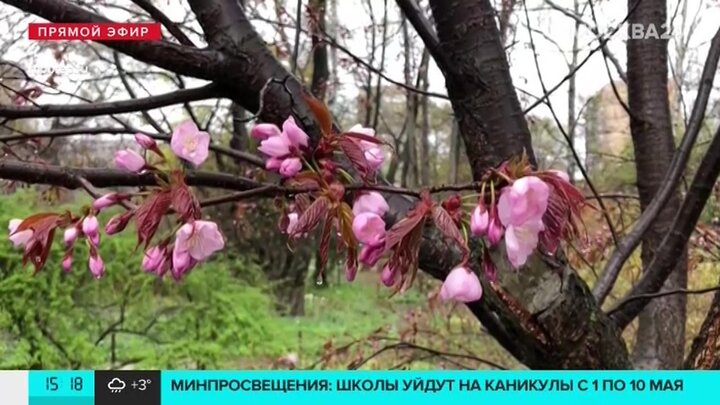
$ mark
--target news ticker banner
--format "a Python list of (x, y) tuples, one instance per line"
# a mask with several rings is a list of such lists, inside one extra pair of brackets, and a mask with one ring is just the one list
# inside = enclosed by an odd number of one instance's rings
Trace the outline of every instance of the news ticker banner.
[(712, 398), (720, 382), (720, 371), (685, 372), (635, 371), (626, 372), (604, 371), (436, 371), (418, 372), (396, 371), (99, 371), (0, 371), (0, 404), (7, 405), (186, 405), (192, 404), (235, 405), (240, 403), (257, 404), (311, 404), (376, 405), (399, 401), (410, 401), (413, 405), (436, 404), (440, 401), (502, 401), (502, 405), (521, 404), (546, 404), (551, 400), (553, 405), (603, 404), (610, 403), (614, 405), (648, 403), (655, 405), (678, 404)]

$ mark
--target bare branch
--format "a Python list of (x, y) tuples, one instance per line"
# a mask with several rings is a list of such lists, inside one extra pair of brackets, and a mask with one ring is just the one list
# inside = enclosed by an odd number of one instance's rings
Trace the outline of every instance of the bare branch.
[(205, 86), (193, 89), (179, 90), (155, 96), (126, 100), (89, 104), (51, 105), (27, 106), (6, 106), (0, 105), (0, 117), (11, 119), (26, 118), (55, 117), (81, 117), (134, 112), (163, 107), (184, 102), (201, 100), (220, 96), (215, 84), (210, 84)]
[[(598, 302), (602, 303), (615, 283), (623, 265), (641, 241), (644, 235), (672, 195), (680, 180), (702, 125), (706, 109), (720, 57), (720, 29), (715, 35), (708, 53), (697, 94), (697, 98), (689, 121), (687, 130), (680, 145), (671, 162), (661, 187), (655, 195), (650, 203), (640, 216), (632, 229), (622, 240), (609, 259), (601, 276), (594, 288), (593, 292)], [(689, 193), (682, 206), (692, 197)], [(654, 277), (648, 270), (643, 277), (649, 276)]]

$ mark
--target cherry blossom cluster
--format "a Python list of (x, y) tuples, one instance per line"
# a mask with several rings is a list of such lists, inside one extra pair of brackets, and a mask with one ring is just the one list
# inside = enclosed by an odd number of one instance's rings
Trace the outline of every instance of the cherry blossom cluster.
[[(23, 262), (30, 261), (38, 271), (43, 267), (48, 257), (55, 232), (59, 229), (64, 229), (65, 254), (61, 265), (65, 271), (71, 271), (76, 242), (84, 240), (89, 250), (88, 267), (93, 276), (100, 278), (105, 274), (105, 265), (100, 253), (100, 226), (97, 216), (101, 211), (116, 205), (126, 205), (125, 211), (112, 217), (105, 225), (104, 230), (108, 236), (123, 232), (131, 220), (135, 220), (138, 244), (144, 248), (142, 264), (143, 270), (161, 277), (169, 272), (175, 279), (180, 279), (196, 266), (224, 247), (225, 240), (216, 223), (201, 219), (200, 205), (185, 182), (183, 169), (171, 166), (154, 139), (144, 134), (137, 133), (134, 140), (144, 151), (143, 155), (130, 148), (115, 152), (114, 161), (118, 168), (135, 173), (152, 172), (158, 177), (160, 186), (144, 192), (134, 193), (124, 193), (112, 192), (96, 198), (90, 206), (84, 208), (82, 215), (76, 216), (69, 212), (36, 214), (22, 220), (13, 218), (9, 225), (10, 239), (16, 247), (23, 247)], [(171, 136), (170, 149), (179, 158), (196, 167), (201, 165), (208, 157), (210, 137), (208, 133), (199, 130), (193, 121), (187, 121), (176, 127)], [(178, 217), (173, 231), (165, 237), (155, 238), (163, 217), (172, 211)]]
[[(280, 172), (286, 184), (319, 189), (314, 193), (299, 193), (285, 209), (280, 228), (294, 241), (307, 236), (315, 229), (321, 228), (320, 242), (321, 266), (324, 266), (331, 235), (337, 234), (346, 253), (345, 274), (349, 282), (355, 279), (359, 264), (372, 268), (377, 266), (383, 285), (399, 290), (408, 286), (416, 273), (425, 225), (432, 223), (449, 242), (456, 243), (462, 252), (461, 260), (448, 274), (439, 292), (440, 299), (470, 302), (481, 299), (483, 289), (479, 276), (470, 269), (470, 242), (473, 238), (482, 250), (480, 267), (490, 282), (494, 282), (497, 270), (492, 253), (504, 242), (506, 258), (513, 269), (521, 269), (535, 251), (553, 255), (561, 240), (571, 238), (576, 235), (584, 200), (582, 195), (570, 182), (567, 174), (554, 170), (535, 171), (524, 156), (492, 169), (464, 195), (455, 194), (440, 202), (434, 202), (429, 192), (422, 192), (420, 201), (406, 216), (388, 227), (384, 218), (390, 209), (384, 195), (372, 189), (386, 156), (383, 142), (376, 138), (374, 130), (356, 125), (344, 133), (335, 133), (329, 125), (322, 129), (323, 135), (315, 149), (308, 149), (309, 137), (290, 116), (280, 128), (271, 124), (258, 124), (251, 131), (252, 137), (259, 141), (259, 149), (266, 157), (266, 169)], [(357, 182), (351, 172), (358, 173), (368, 188), (350, 194), (351, 207), (347, 199), (346, 187)], [(314, 108), (322, 123), (323, 109)], [(468, 207), (464, 202), (474, 198), (477, 202)]]

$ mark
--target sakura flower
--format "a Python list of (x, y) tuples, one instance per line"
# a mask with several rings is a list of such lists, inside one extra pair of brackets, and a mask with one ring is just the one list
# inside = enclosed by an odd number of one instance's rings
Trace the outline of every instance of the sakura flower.
[(357, 215), (368, 212), (373, 213), (381, 217), (389, 210), (388, 204), (384, 198), (379, 192), (371, 191), (360, 195), (354, 202), (353, 207), (353, 214)]
[(64, 231), (64, 242), (66, 247), (69, 247), (73, 245), (79, 233), (77, 227), (73, 226), (68, 228)]
[(293, 146), (297, 148), (300, 147), (307, 147), (308, 145), (309, 137), (296, 123), (293, 117), (289, 116), (283, 124), (283, 133), (290, 141)]
[(487, 239), (491, 246), (497, 245), (502, 238), (504, 233), (504, 229), (500, 222), (494, 209), (491, 213), (487, 231)]
[(298, 213), (294, 212), (287, 214), (288, 220), (288, 224), (286, 230), (287, 233), (291, 235), (294, 234), (295, 228), (297, 225), (299, 218), (299, 217)]
[(179, 280), (198, 263), (192, 258), (188, 251), (184, 251), (178, 248), (178, 244), (175, 244), (173, 251), (172, 258), (172, 267), (171, 271), (173, 276), (176, 280)]
[(489, 224), (490, 220), (489, 213), (485, 207), (482, 203), (477, 205), (473, 212), (471, 216), (471, 231), (474, 236), (480, 237), (485, 235), (488, 231)]
[(153, 246), (145, 252), (143, 258), (142, 263), (142, 267), (144, 271), (149, 272), (155, 272), (163, 265), (166, 258), (166, 255), (164, 250), (157, 246)]
[(11, 219), (9, 222), (9, 238), (15, 247), (24, 247), (30, 240), (33, 236), (34, 233), (32, 229), (27, 229), (17, 232), (17, 229), (24, 220), (18, 219)]
[(259, 151), (271, 158), (282, 159), (290, 154), (291, 142), (289, 138), (283, 134), (279, 135), (268, 138), (261, 142), (260, 146), (258, 148)]
[(136, 142), (143, 148), (149, 150), (153, 150), (157, 149), (157, 144), (155, 140), (149, 136), (141, 133), (136, 133), (134, 136)]
[(105, 272), (105, 265), (101, 257), (96, 253), (90, 255), (88, 265), (90, 271), (96, 279), (101, 279)]
[(268, 170), (273, 171), (277, 171), (281, 168), (284, 161), (285, 160), (281, 159), (272, 157), (266, 161), (265, 168)]
[[(376, 171), (383, 165), (385, 158), (385, 154), (379, 146), (378, 144), (364, 140), (359, 141), (359, 147), (363, 150), (365, 158), (371, 171)], [(371, 137), (375, 137), (375, 129), (362, 127), (359, 123), (347, 130), (351, 133), (356, 133)]]
[(359, 242), (370, 245), (378, 244), (385, 237), (385, 223), (381, 217), (373, 213), (366, 212), (354, 217), (352, 225), (352, 231)]
[(223, 248), (225, 243), (223, 236), (219, 230), (217, 224), (211, 221), (198, 220), (191, 223), (184, 224), (176, 233), (175, 251), (188, 253), (193, 260), (198, 261), (203, 261), (219, 250)]
[(521, 225), (511, 225), (506, 229), (505, 240), (507, 255), (510, 262), (516, 269), (524, 265), (529, 257), (537, 246), (539, 241), (539, 233), (544, 230), (543, 222), (539, 219), (535, 219), (526, 222)]
[(105, 227), (105, 233), (108, 235), (113, 235), (123, 231), (129, 222), (133, 215), (132, 210), (124, 213), (113, 216), (107, 223)]
[(281, 135), (281, 131), (276, 125), (268, 123), (263, 123), (259, 124), (256, 124), (251, 130), (250, 136), (254, 139), (261, 141), (265, 140), (272, 137)]
[(379, 260), (382, 256), (385, 251), (384, 243), (379, 243), (371, 245), (365, 245), (362, 247), (358, 256), (358, 261), (363, 264), (367, 266), (374, 266)]
[(513, 225), (520, 225), (531, 220), (541, 219), (547, 209), (550, 192), (548, 185), (539, 178), (534, 176), (527, 176), (516, 180), (512, 185), (504, 188), (501, 192), (498, 202), (498, 215), (502, 224), (506, 227)]
[(476, 274), (467, 268), (461, 266), (452, 270), (447, 276), (441, 287), (440, 293), (440, 297), (442, 301), (453, 300), (466, 303), (476, 301), (480, 299), (482, 295), (482, 287)]
[(383, 267), (381, 274), (381, 280), (383, 284), (387, 287), (391, 287), (395, 284), (396, 280), (397, 271), (393, 268), (388, 265)]
[(289, 158), (284, 160), (283, 160), (280, 166), (279, 170), (280, 174), (284, 177), (293, 177), (301, 171), (302, 167), (302, 163), (299, 158)]
[(141, 155), (136, 152), (132, 150), (127, 149), (125, 150), (121, 150), (116, 152), (114, 158), (115, 163), (118, 168), (123, 169), (127, 171), (134, 172), (140, 172), (145, 168), (146, 164), (145, 159)]
[(67, 272), (71, 271), (73, 258), (71, 253), (64, 255), (61, 265), (63, 270), (63, 271)]
[(549, 170), (547, 171), (553, 174), (557, 177), (558, 177), (562, 180), (568, 183), (570, 182), (570, 178), (568, 174), (566, 172), (558, 170)]
[(174, 129), (171, 139), (171, 149), (177, 156), (191, 163), (195, 166), (200, 166), (208, 157), (209, 153), (210, 135), (206, 132), (200, 131), (192, 120), (187, 120)]
[(88, 237), (93, 245), (98, 245), (100, 236), (99, 233), (99, 224), (97, 218), (93, 215), (89, 215), (85, 217), (82, 223), (82, 230), (84, 234)]
[(115, 192), (111, 192), (100, 197), (95, 200), (92, 205), (94, 209), (99, 211), (116, 204), (121, 201), (127, 198), (126, 196)]
[(491, 282), (495, 282), (497, 275), (497, 269), (488, 250), (485, 250), (482, 264), (482, 268), (485, 275), (487, 279)]

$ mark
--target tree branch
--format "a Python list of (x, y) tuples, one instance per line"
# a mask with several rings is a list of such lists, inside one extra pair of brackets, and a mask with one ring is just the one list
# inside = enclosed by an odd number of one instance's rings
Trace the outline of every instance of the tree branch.
[(415, 0), (395, 0), (405, 16), (410, 22), (418, 33), (433, 58), (442, 72), (448, 70), (448, 61), (442, 50), (438, 36), (425, 14)]
[(51, 117), (82, 117), (143, 111), (191, 101), (202, 100), (219, 96), (219, 92), (213, 83), (205, 86), (193, 89), (179, 90), (155, 96), (126, 100), (86, 104), (55, 105), (55, 104), (31, 106), (0, 105), (0, 117), (9, 119)]
[[(710, 195), (720, 172), (720, 127), (719, 127), (694, 177), (680, 210), (677, 214), (669, 231), (656, 251), (651, 263), (633, 288), (627, 293), (626, 298), (609, 311), (611, 317), (619, 327), (624, 328), (640, 313), (650, 300), (647, 294), (653, 294), (661, 289), (665, 281), (675, 267), (677, 259), (681, 254), (690, 237)], [(633, 299), (629, 297), (642, 297)]]
[(184, 33), (176, 23), (175, 23), (148, 0), (131, 0), (137, 5), (145, 11), (155, 20), (159, 22), (183, 45), (195, 47), (195, 45)]
[[(717, 68), (720, 55), (720, 30), (718, 30), (713, 38), (710, 49), (708, 53), (698, 89), (698, 95), (693, 108), (686, 132), (680, 145), (671, 162), (662, 184), (650, 203), (639, 217), (631, 231), (622, 239), (608, 261), (593, 290), (594, 295), (600, 304), (602, 304), (614, 285), (625, 262), (639, 244), (643, 237), (672, 195), (680, 180), (701, 128)], [(650, 275), (649, 270), (643, 277)], [(690, 198), (690, 194), (687, 195), (686, 201)], [(661, 285), (667, 276), (662, 278)]]

